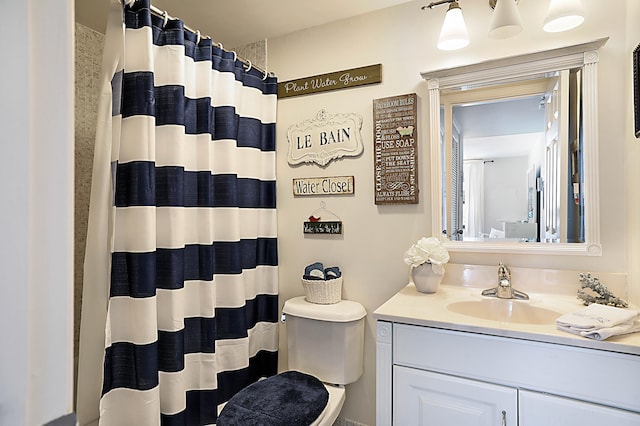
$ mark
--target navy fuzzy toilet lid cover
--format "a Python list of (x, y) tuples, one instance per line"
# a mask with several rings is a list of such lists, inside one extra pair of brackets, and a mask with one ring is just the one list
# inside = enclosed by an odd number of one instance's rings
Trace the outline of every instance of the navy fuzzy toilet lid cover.
[(298, 426), (309, 425), (315, 421), (325, 408), (328, 401), (328, 391), (317, 378), (297, 371), (288, 371), (257, 382), (245, 388), (232, 397), (224, 407), (219, 416), (217, 422), (217, 426), (233, 425)]

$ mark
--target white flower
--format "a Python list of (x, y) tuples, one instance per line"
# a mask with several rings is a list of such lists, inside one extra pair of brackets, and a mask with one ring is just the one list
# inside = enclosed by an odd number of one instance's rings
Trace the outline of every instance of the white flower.
[(432, 237), (423, 237), (415, 244), (410, 247), (405, 253), (404, 258), (404, 262), (412, 267), (418, 266), (424, 263), (430, 263), (440, 269), (440, 266), (448, 262), (450, 258), (448, 251), (442, 245), (439, 239)]

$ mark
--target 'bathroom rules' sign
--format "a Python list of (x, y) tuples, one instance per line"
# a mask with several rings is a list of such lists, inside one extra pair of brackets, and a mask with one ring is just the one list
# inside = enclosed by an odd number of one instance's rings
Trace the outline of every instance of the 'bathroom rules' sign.
[(417, 146), (417, 94), (408, 94), (399, 96), (377, 99), (373, 100), (374, 141), (374, 178), (375, 204), (417, 204), (419, 191), (418, 185)]

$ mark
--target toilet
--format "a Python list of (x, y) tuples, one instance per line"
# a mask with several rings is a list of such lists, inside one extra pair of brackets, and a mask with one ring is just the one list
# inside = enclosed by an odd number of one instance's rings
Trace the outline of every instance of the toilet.
[[(353, 301), (342, 300), (333, 304), (317, 304), (308, 302), (303, 295), (287, 300), (284, 305), (283, 312), (288, 342), (288, 371), (254, 383), (233, 396), (222, 410), (218, 421), (219, 425), (235, 424), (322, 425), (332, 425), (340, 413), (346, 397), (345, 386), (358, 380), (363, 371), (364, 319), (366, 311), (362, 305)], [(275, 389), (283, 395), (280, 400), (267, 389)], [(274, 399), (283, 406), (273, 407)], [(271, 418), (277, 414), (277, 419)]]

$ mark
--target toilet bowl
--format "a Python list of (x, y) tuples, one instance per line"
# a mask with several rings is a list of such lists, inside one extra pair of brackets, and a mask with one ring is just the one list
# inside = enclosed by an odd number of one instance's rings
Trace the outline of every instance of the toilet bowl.
[(297, 297), (286, 301), (283, 307), (288, 343), (289, 370), (250, 385), (231, 398), (220, 412), (218, 424), (222, 426), (234, 424), (313, 425), (332, 425), (339, 415), (346, 398), (345, 385), (355, 382), (362, 375), (363, 365), (364, 319), (366, 312), (363, 306), (356, 302), (343, 300), (334, 304), (324, 305), (307, 302), (304, 297)]
[(329, 398), (324, 410), (320, 415), (310, 426), (331, 426), (338, 417), (346, 399), (346, 392), (344, 387), (335, 386), (335, 385), (324, 384), (324, 385), (328, 392)]

